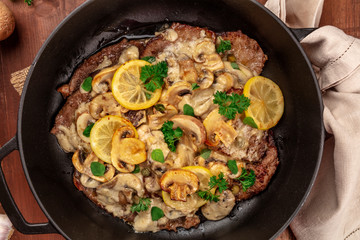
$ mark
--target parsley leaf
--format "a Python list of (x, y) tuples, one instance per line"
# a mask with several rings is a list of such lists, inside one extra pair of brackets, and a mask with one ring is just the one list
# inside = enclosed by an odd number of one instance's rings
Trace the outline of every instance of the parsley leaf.
[(138, 173), (140, 172), (140, 167), (137, 163), (135, 166), (135, 169), (130, 173), (135, 173), (133, 174)]
[(92, 79), (93, 81), (92, 77), (89, 77), (85, 78), (81, 86), (81, 87), (84, 91), (89, 92), (92, 88)]
[(222, 40), (221, 38), (221, 41), (219, 45), (217, 46), (216, 51), (219, 53), (223, 53), (228, 50), (231, 50), (231, 44), (230, 40)]
[(151, 157), (154, 161), (158, 161), (159, 162), (164, 163), (164, 158), (163, 151), (160, 149), (154, 149), (151, 153)]
[(153, 56), (147, 56), (140, 59), (146, 61), (148, 61), (146, 62), (152, 63), (156, 61), (156, 58)]
[(165, 107), (163, 104), (156, 104), (154, 107), (156, 110), (162, 113), (165, 113), (166, 108)]
[(210, 149), (203, 149), (202, 151), (201, 149), (200, 156), (206, 160), (206, 159), (210, 157), (211, 151)]
[(200, 86), (196, 83), (192, 83), (191, 87), (192, 85), (192, 90), (194, 90), (200, 88)]
[(31, 5), (33, 1), (34, 0), (25, 0), (23, 1), (29, 5), (27, 6), (31, 6)]
[(219, 106), (219, 113), (229, 119), (234, 119), (237, 113), (241, 113), (246, 110), (250, 105), (250, 99), (244, 96), (243, 94), (241, 95), (234, 93), (230, 95), (228, 95), (224, 92), (217, 91), (214, 95), (214, 98), (213, 103), (218, 104)]
[(163, 217), (164, 216), (164, 212), (158, 207), (154, 206), (153, 208), (152, 206), (151, 213), (152, 221), (156, 221)]
[(155, 65), (148, 65), (141, 67), (140, 80), (145, 84), (145, 88), (149, 91), (153, 92), (157, 89), (161, 89), (164, 83), (163, 78), (167, 77), (167, 73), (168, 69), (167, 62), (163, 61)]
[(233, 174), (237, 174), (238, 173), (238, 169), (237, 165), (236, 160), (229, 160), (227, 163), (228, 166), (230, 170)]
[(183, 134), (183, 132), (178, 126), (175, 130), (173, 129), (172, 128), (174, 123), (171, 121), (167, 121), (162, 125), (161, 130), (162, 131), (164, 136), (164, 140), (167, 144), (169, 148), (172, 152), (175, 152), (176, 150), (175, 144), (180, 138)]
[(148, 210), (149, 206), (150, 206), (151, 202), (150, 198), (140, 198), (138, 204), (136, 204), (134, 203), (131, 207), (131, 212), (139, 212)]
[(237, 63), (233, 62), (231, 62), (231, 67), (234, 69), (240, 70), (240, 69)]
[(97, 162), (92, 162), (90, 166), (91, 171), (94, 176), (103, 176), (105, 172), (106, 168), (104, 164)]
[(241, 175), (237, 178), (235, 179), (239, 180), (242, 186), (243, 191), (246, 192), (246, 191), (249, 187), (253, 186), (256, 180), (256, 178), (255, 174), (253, 170), (250, 170), (250, 173), (247, 169), (243, 168), (242, 169)]
[(258, 128), (258, 127), (253, 118), (249, 117), (245, 117), (243, 120), (243, 123), (248, 125), (254, 128)]
[(221, 173), (219, 173), (218, 178), (216, 176), (212, 176), (210, 179), (209, 183), (208, 183), (210, 188), (206, 191), (198, 191), (197, 194), (202, 198), (206, 200), (212, 201), (216, 202), (219, 201), (219, 195), (215, 195), (210, 191), (214, 188), (218, 187), (219, 192), (221, 193), (228, 188), (227, 186), (228, 184), (226, 180), (224, 179), (224, 175), (221, 171)]
[(86, 137), (90, 137), (90, 133), (92, 128), (94, 125), (94, 123), (93, 123), (89, 125), (88, 125), (83, 132), (83, 135)]
[(220, 195), (219, 197), (219, 195), (215, 195), (213, 194), (208, 190), (206, 191), (198, 191), (197, 194), (202, 198), (206, 200), (211, 201), (218, 202), (219, 200)]
[(185, 115), (194, 116), (194, 109), (189, 104), (185, 104), (183, 107), (184, 116)]

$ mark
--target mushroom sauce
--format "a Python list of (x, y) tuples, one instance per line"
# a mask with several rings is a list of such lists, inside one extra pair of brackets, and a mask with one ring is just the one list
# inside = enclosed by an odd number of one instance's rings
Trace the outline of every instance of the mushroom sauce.
[[(177, 227), (188, 228), (195, 227), (199, 224), (201, 215), (210, 220), (219, 220), (229, 215), (236, 203), (249, 198), (265, 189), (276, 170), (278, 163), (277, 151), (270, 130), (259, 130), (243, 123), (244, 113), (237, 113), (234, 119), (229, 119), (219, 113), (219, 105), (214, 103), (214, 95), (218, 92), (241, 95), (245, 83), (252, 77), (260, 74), (267, 58), (255, 40), (251, 39), (239, 31), (233, 32), (215, 33), (207, 29), (175, 23), (151, 39), (133, 40), (124, 40), (97, 53), (84, 62), (75, 73), (69, 83), (58, 89), (68, 101), (56, 118), (54, 127), (51, 132), (56, 136), (61, 147), (67, 152), (75, 152), (72, 159), (74, 166), (74, 185), (97, 205), (113, 215), (122, 219), (133, 226), (136, 232), (155, 232), (163, 229), (176, 231)], [(165, 61), (167, 68), (167, 75), (164, 79), (161, 96), (154, 106), (139, 110), (130, 110), (118, 103), (112, 94), (111, 83), (115, 72), (124, 62), (145, 57), (153, 57), (152, 66)], [(134, 165), (126, 161), (121, 154), (128, 149), (118, 150), (117, 164), (104, 162), (92, 150), (89, 135), (84, 134), (84, 130), (90, 125), (109, 115), (124, 118), (129, 124), (128, 131), (136, 130), (132, 138), (144, 144), (145, 161)], [(93, 161), (103, 164), (106, 168), (102, 175), (95, 174), (92, 165)], [(92, 77), (92, 89), (86, 92), (81, 86), (83, 79)], [(219, 52), (218, 47), (224, 41), (231, 41), (231, 49)], [(127, 131), (122, 133), (118, 140), (121, 145), (125, 139), (130, 139)], [(169, 146), (168, 133), (174, 134), (173, 147)]]

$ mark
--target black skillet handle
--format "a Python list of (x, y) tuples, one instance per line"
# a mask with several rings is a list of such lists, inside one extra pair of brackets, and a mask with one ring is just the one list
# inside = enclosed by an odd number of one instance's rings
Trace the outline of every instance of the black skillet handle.
[(16, 135), (4, 145), (0, 149), (0, 201), (7, 215), (16, 229), (21, 232), (25, 234), (38, 234), (53, 233), (57, 233), (56, 229), (53, 226), (50, 222), (46, 223), (28, 223), (24, 218), (18, 208), (11, 194), (7, 185), (5, 177), (2, 169), (1, 164), (2, 159), (12, 152), (18, 149), (18, 143)]
[(304, 39), (304, 38), (318, 28), (290, 28), (291, 31), (295, 36), (299, 42)]

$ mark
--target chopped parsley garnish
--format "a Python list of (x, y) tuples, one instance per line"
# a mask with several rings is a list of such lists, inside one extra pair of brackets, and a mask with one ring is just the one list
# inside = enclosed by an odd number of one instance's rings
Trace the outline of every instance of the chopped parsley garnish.
[(93, 122), (92, 124), (88, 125), (83, 132), (83, 135), (86, 137), (90, 137), (90, 133), (92, 128), (93, 128), (94, 124)]
[(106, 168), (104, 164), (97, 162), (92, 162), (90, 166), (91, 171), (94, 176), (103, 176), (105, 172)]
[(135, 166), (135, 169), (130, 173), (135, 173), (133, 174), (138, 173), (140, 172), (140, 167), (137, 163)]
[(196, 83), (192, 83), (191, 87), (192, 85), (192, 90), (194, 90), (200, 88), (200, 86)]
[(88, 77), (85, 79), (84, 80), (81, 86), (82, 89), (87, 92), (91, 91), (92, 87), (92, 79), (93, 81), (92, 77)]
[(163, 151), (160, 149), (154, 149), (151, 153), (151, 158), (156, 161), (163, 163), (164, 163), (164, 158)]
[(240, 70), (240, 69), (237, 63), (233, 62), (231, 62), (231, 67), (234, 69)]
[(184, 116), (185, 115), (194, 116), (194, 110), (189, 104), (185, 104), (183, 107)]
[(163, 104), (157, 104), (154, 106), (156, 110), (162, 113), (165, 113), (166, 108), (165, 107)]
[(236, 160), (229, 160), (227, 163), (228, 166), (230, 170), (233, 174), (237, 174), (238, 173), (238, 169)]
[(154, 206), (153, 208), (152, 206), (151, 213), (152, 221), (156, 221), (163, 217), (164, 216), (164, 212), (158, 207)]
[(161, 89), (164, 83), (163, 78), (167, 77), (167, 73), (168, 69), (167, 62), (163, 61), (155, 65), (148, 65), (141, 67), (140, 80), (145, 84), (145, 88), (149, 91), (153, 92), (157, 89)]
[(249, 172), (247, 169), (243, 168), (242, 169), (241, 175), (237, 178), (235, 179), (239, 180), (242, 186), (243, 191), (246, 192), (246, 190), (250, 187), (254, 185), (256, 178), (254, 171), (251, 169)]
[(212, 176), (208, 184), (210, 188), (206, 191), (198, 191), (197, 194), (202, 198), (206, 200), (217, 202), (219, 201), (219, 195), (215, 195), (210, 191), (214, 188), (218, 187), (219, 192), (221, 193), (227, 189), (228, 182), (224, 179), (224, 175), (221, 171), (221, 173), (219, 173), (218, 178), (216, 176)]
[(164, 136), (164, 140), (167, 144), (170, 150), (170, 151), (175, 152), (176, 150), (175, 144), (180, 138), (183, 134), (183, 132), (180, 127), (175, 128), (177, 129), (172, 129), (174, 123), (171, 121), (167, 121), (162, 125), (161, 130), (162, 131)]
[(241, 113), (247, 109), (250, 105), (250, 99), (244, 96), (243, 94), (241, 95), (234, 93), (230, 95), (228, 95), (224, 92), (217, 91), (214, 95), (214, 99), (213, 101), (214, 103), (219, 105), (219, 113), (229, 119), (234, 119), (237, 113)]
[(23, 1), (29, 5), (27, 6), (31, 6), (33, 1), (34, 0), (25, 0)]
[(231, 50), (231, 44), (230, 40), (222, 40), (221, 38), (221, 41), (219, 45), (217, 46), (216, 51), (219, 53), (223, 53), (228, 50)]
[(211, 151), (212, 150), (205, 148), (207, 149), (202, 149), (200, 153), (200, 156), (206, 160), (206, 159), (210, 157)]
[(156, 58), (153, 56), (147, 56), (140, 59), (146, 61), (148, 61), (146, 62), (152, 63), (156, 61)]
[(258, 128), (258, 127), (254, 120), (252, 120), (254, 119), (250, 117), (246, 117), (243, 119), (243, 123), (248, 125), (254, 128)]
[(136, 204), (134, 203), (131, 207), (131, 212), (139, 212), (148, 210), (149, 206), (150, 206), (151, 202), (150, 198), (140, 198), (138, 204)]

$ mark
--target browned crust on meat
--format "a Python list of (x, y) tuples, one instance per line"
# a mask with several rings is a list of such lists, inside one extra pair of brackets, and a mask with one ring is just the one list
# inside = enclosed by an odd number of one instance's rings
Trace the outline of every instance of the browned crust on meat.
[(263, 51), (259, 45), (255, 40), (250, 38), (239, 30), (235, 32), (227, 32), (219, 34), (223, 40), (230, 40), (232, 47), (227, 53), (234, 55), (238, 64), (243, 64), (249, 68), (257, 74), (261, 73), (265, 63), (267, 59), (267, 55), (265, 55)]
[(72, 95), (68, 98), (65, 104), (57, 115), (55, 119), (55, 123), (54, 126), (51, 131), (52, 134), (55, 134), (59, 132), (59, 126), (61, 125), (67, 127), (68, 129), (75, 120), (75, 112), (78, 108), (81, 103), (85, 102), (85, 103), (90, 101), (91, 97), (89, 93), (82, 93), (78, 90)]
[(124, 39), (118, 43), (105, 48), (85, 60), (75, 71), (68, 84), (66, 84), (58, 88), (58, 90), (63, 96), (65, 98), (72, 94), (77, 90), (78, 90), (83, 80), (91, 74), (103, 61), (105, 56), (113, 63), (117, 62), (123, 50), (133, 45), (137, 46), (139, 49), (139, 51), (142, 51), (144, 45), (144, 41), (137, 40), (129, 41), (126, 39)]
[(178, 23), (173, 23), (170, 28), (174, 30), (175, 30), (178, 35), (178, 37), (176, 41), (172, 42), (168, 41), (169, 40), (164, 39), (163, 35), (159, 35), (156, 37), (148, 41), (145, 48), (140, 57), (151, 56), (155, 56), (159, 53), (163, 51), (167, 46), (178, 41), (184, 42), (185, 41), (189, 41), (193, 39), (196, 39), (201, 37), (201, 31), (205, 31), (205, 36), (211, 39), (215, 42), (216, 36), (214, 32), (209, 30), (206, 28), (194, 27), (189, 25)]
[(199, 216), (195, 215), (191, 217), (183, 217), (175, 219), (170, 220), (164, 225), (160, 225), (159, 227), (160, 229), (171, 230), (177, 232), (177, 228), (180, 227), (187, 229), (197, 226), (200, 222)]

